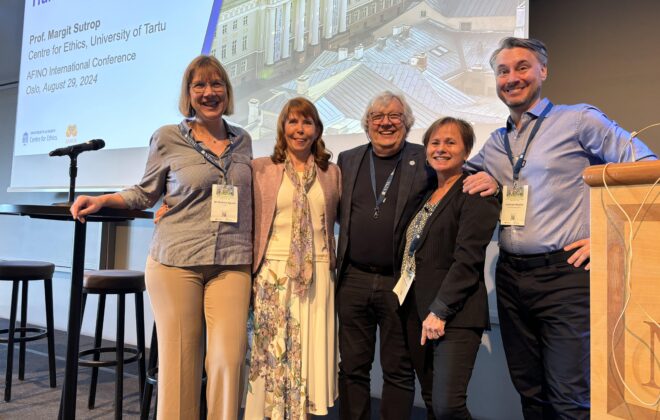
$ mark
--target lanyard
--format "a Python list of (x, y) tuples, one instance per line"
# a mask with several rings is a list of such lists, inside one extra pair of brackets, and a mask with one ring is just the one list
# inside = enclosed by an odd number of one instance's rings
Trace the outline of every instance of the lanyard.
[[(370, 174), (372, 190), (375, 198), (375, 204), (373, 216), (374, 219), (378, 219), (380, 215), (380, 207), (386, 200), (386, 194), (390, 187), (394, 177), (395, 173), (400, 161), (402, 160), (403, 148), (400, 152), (396, 163), (394, 167), (390, 173), (386, 181), (380, 194), (377, 194), (376, 189), (375, 169), (373, 156), (374, 154), (373, 149), (371, 149), (370, 158)], [(405, 149), (405, 143), (404, 146)]]
[[(226, 164), (223, 166), (221, 160), (219, 158), (202, 148), (201, 145), (192, 138), (191, 137), (182, 124), (180, 130), (185, 140), (189, 144), (198, 152), (210, 163), (214, 166), (221, 171), (222, 177), (222, 183), (226, 183), (227, 173), (229, 169), (231, 163), (231, 159), (225, 161)], [(234, 142), (230, 141), (228, 146), (223, 153), (223, 156), (229, 156), (234, 146)]]
[(527, 140), (527, 142), (523, 150), (514, 165), (513, 156), (507, 132), (504, 136), (504, 145), (510, 162), (513, 168), (513, 177), (514, 185), (517, 184), (520, 172), (525, 163), (525, 157), (529, 146), (540, 127), (542, 122), (553, 106), (550, 102), (548, 104), (539, 116)]

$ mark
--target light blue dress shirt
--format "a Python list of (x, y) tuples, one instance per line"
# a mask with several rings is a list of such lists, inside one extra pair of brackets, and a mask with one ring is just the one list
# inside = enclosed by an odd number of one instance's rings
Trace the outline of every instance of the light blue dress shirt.
[[(632, 160), (631, 146), (626, 147), (631, 135), (611, 120), (600, 110), (587, 104), (572, 105), (554, 105), (546, 117), (528, 149), (518, 183), (529, 186), (529, 196), (526, 214), (525, 226), (500, 226), (499, 246), (511, 254), (533, 254), (556, 251), (573, 242), (589, 237), (589, 201), (588, 186), (583, 182), (582, 173), (588, 166), (613, 162), (627, 162)], [(480, 152), (468, 162), (468, 168), (486, 171), (501, 184), (511, 187), (513, 183), (513, 170), (504, 146), (504, 134), (508, 133), (513, 156), (517, 156), (522, 152), (536, 120), (549, 102), (546, 97), (529, 111), (523, 114), (519, 131), (509, 117), (506, 126), (493, 132)], [(637, 160), (656, 160), (656, 155), (642, 142), (635, 137), (632, 142)]]

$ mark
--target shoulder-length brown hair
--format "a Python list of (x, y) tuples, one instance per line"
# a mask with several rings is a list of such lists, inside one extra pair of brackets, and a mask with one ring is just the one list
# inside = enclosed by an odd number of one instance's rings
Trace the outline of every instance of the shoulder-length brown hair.
[(326, 148), (322, 136), (324, 127), (317, 110), (313, 103), (307, 99), (302, 97), (296, 97), (288, 101), (282, 109), (279, 115), (277, 123), (277, 136), (275, 145), (271, 160), (275, 163), (283, 163), (286, 158), (286, 153), (287, 147), (284, 128), (286, 121), (290, 114), (299, 114), (304, 117), (312, 119), (319, 135), (312, 145), (311, 151), (317, 166), (323, 171), (327, 170), (329, 160), (332, 155)]
[(195, 112), (191, 105), (190, 88), (193, 78), (196, 73), (209, 77), (214, 77), (216, 73), (226, 85), (226, 91), (227, 105), (223, 115), (232, 115), (234, 108), (234, 102), (233, 89), (227, 72), (217, 58), (213, 56), (200, 55), (191, 61), (184, 72), (182, 81), (178, 108), (183, 115), (188, 118), (194, 117)]
[(423, 137), (423, 144), (425, 148), (428, 146), (432, 136), (436, 130), (443, 126), (453, 124), (458, 128), (465, 149), (468, 156), (470, 154), (474, 145), (475, 138), (475, 134), (471, 124), (463, 119), (451, 117), (445, 117), (437, 120), (428, 127)]

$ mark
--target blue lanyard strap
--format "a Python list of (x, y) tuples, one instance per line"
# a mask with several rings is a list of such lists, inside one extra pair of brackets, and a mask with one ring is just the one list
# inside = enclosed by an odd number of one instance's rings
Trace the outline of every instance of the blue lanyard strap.
[[(200, 146), (202, 145), (195, 141), (185, 129), (184, 125), (180, 125), (180, 130), (185, 140), (189, 144), (198, 152), (210, 163), (214, 166), (221, 171), (223, 181), (225, 181), (227, 177), (227, 173), (229, 169), (231, 163), (231, 159), (224, 159), (225, 166), (222, 165), (223, 162), (217, 157)], [(223, 156), (229, 156), (234, 146), (234, 142), (230, 141), (229, 145), (223, 154)]]
[[(380, 207), (386, 200), (386, 195), (390, 187), (399, 164), (402, 159), (403, 151), (402, 149), (399, 153), (399, 156), (396, 163), (394, 167), (390, 173), (386, 181), (380, 194), (377, 194), (376, 189), (375, 169), (373, 156), (374, 154), (373, 149), (371, 149), (370, 158), (370, 174), (372, 190), (375, 198), (375, 204), (373, 218), (378, 220), (380, 213)], [(405, 149), (405, 143), (404, 146)]]
[(528, 148), (538, 131), (543, 121), (551, 109), (553, 105), (549, 102), (537, 119), (537, 120), (529, 136), (526, 144), (514, 165), (513, 155), (508, 135), (505, 131), (504, 140), (504, 145), (510, 162), (513, 168), (513, 182), (518, 182), (520, 172), (525, 163), (525, 158)]

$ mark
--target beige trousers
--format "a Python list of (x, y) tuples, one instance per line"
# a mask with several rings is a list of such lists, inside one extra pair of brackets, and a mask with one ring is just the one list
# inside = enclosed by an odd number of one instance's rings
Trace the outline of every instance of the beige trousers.
[(149, 257), (146, 263), (145, 280), (155, 319), (158, 339), (158, 419), (199, 419), (203, 361), (203, 320), (206, 319), (207, 347), (205, 364), (207, 376), (206, 396), (209, 419), (234, 420), (238, 417), (242, 389), (242, 371), (245, 360), (247, 319), (251, 285), (250, 267), (246, 265), (236, 266), (200, 266), (180, 268), (160, 264)]

